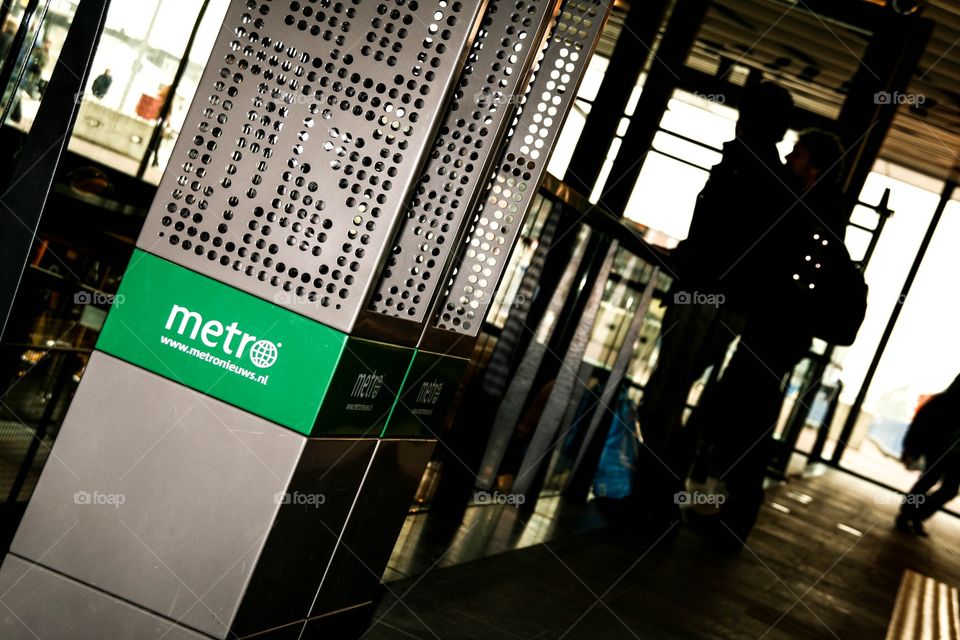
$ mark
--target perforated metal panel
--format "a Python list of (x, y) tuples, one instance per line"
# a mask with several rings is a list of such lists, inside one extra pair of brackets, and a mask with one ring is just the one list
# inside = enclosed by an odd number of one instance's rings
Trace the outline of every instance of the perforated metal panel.
[(546, 170), (547, 162), (571, 106), (611, 5), (611, 0), (564, 0), (555, 26), (513, 126), (509, 143), (503, 152), (482, 202), (473, 216), (455, 268), (437, 305), (432, 327), (437, 330), (473, 336), (478, 334), (497, 285), (507, 264), (511, 250)]
[(233, 0), (137, 246), (336, 328), (349, 331), (383, 259), (411, 189), (416, 180), (479, 21), (483, 0), (294, 0)]
[(523, 94), (530, 71), (541, 49), (546, 31), (558, 5), (558, 0), (491, 0), (444, 120), (397, 235), (386, 266), (374, 290), (370, 311), (421, 323), (426, 315), (451, 254), (457, 245), (465, 218), (474, 210), (486, 186), (484, 179), (499, 156), (504, 136), (516, 110), (517, 98)]

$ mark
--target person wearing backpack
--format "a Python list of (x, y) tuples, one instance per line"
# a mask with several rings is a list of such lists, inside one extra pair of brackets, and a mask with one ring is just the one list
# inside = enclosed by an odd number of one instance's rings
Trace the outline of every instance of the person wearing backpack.
[[(633, 499), (637, 513), (654, 521), (674, 522), (680, 513), (673, 496), (684, 489), (683, 481), (692, 456), (688, 444), (691, 439), (684, 430), (683, 418), (690, 389), (708, 367), (720, 365), (743, 322), (742, 304), (747, 283), (754, 275), (741, 258), (755, 237), (765, 232), (773, 221), (771, 211), (780, 211), (791, 194), (784, 186), (787, 176), (775, 146), (785, 135), (793, 102), (788, 90), (773, 83), (762, 82), (746, 89), (740, 101), (735, 138), (724, 144), (722, 160), (712, 168), (709, 179), (698, 197), (687, 238), (670, 254), (675, 277), (663, 323), (656, 368), (647, 383), (637, 412), (643, 441), (637, 457), (634, 486), (643, 490), (634, 492)], [(722, 273), (729, 274), (722, 282), (717, 277)]]
[(728, 494), (717, 518), (708, 526), (711, 541), (725, 550), (738, 550), (752, 529), (764, 500), (763, 486), (772, 431), (776, 425), (790, 373), (808, 350), (814, 336), (836, 344), (852, 344), (866, 311), (866, 283), (843, 245), (846, 220), (839, 184), (843, 151), (838, 138), (822, 130), (802, 131), (794, 149), (786, 158), (797, 196), (743, 260), (757, 275), (757, 284), (739, 344), (702, 415), (716, 458), (715, 463)]
[[(895, 522), (896, 529), (902, 532), (927, 537), (923, 523), (960, 492), (960, 375), (945, 390), (931, 397), (918, 409), (904, 439), (903, 462), (909, 468), (922, 468), (922, 473), (905, 498)], [(935, 491), (928, 493), (938, 482), (940, 487)]]

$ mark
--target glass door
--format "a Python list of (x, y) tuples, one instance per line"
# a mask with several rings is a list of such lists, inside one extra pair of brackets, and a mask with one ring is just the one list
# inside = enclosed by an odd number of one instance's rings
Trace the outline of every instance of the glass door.
[[(960, 271), (960, 254), (955, 250), (960, 243), (960, 203), (951, 200), (946, 208), (928, 248), (909, 294), (905, 299), (897, 301), (903, 308), (866, 395), (862, 410), (848, 439), (840, 463), (842, 467), (906, 492), (916, 480), (919, 472), (906, 470), (900, 462), (903, 438), (917, 409), (929, 396), (945, 389), (960, 372), (960, 334), (956, 329), (960, 321), (960, 297), (956, 293), (955, 277)], [(846, 411), (839, 413), (833, 425), (833, 443), (828, 442), (827, 455), (836, 443), (836, 435), (846, 418)], [(946, 508), (960, 512), (960, 500), (954, 499)], [(852, 397), (860, 388), (853, 385), (847, 392)]]
[[(942, 183), (884, 162), (879, 162), (868, 178), (860, 197), (860, 201), (874, 205), (879, 203), (886, 189), (890, 189), (889, 207), (894, 212), (887, 220), (871, 258), (865, 275), (869, 290), (867, 314), (853, 345), (834, 349), (824, 375), (824, 390), (815, 397), (803, 399), (810, 409), (796, 444), (798, 450), (808, 453), (813, 449), (822, 423), (829, 420), (829, 433), (820, 455), (824, 459), (832, 459), (840, 432), (866, 376), (891, 314), (899, 303), (900, 292), (937, 206)], [(846, 244), (854, 261), (863, 258), (870, 240), (868, 233), (852, 225), (847, 229)], [(851, 222), (870, 229), (878, 223), (876, 211), (859, 205), (853, 212)], [(839, 397), (832, 417), (831, 404), (839, 387)], [(911, 298), (919, 295), (919, 282), (915, 282)]]

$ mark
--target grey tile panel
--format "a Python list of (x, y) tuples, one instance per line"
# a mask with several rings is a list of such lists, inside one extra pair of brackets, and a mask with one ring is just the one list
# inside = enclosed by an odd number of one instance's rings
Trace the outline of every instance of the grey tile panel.
[(286, 491), (308, 439), (297, 434), (97, 351), (92, 357), (10, 551), (216, 637), (225, 637), (281, 504), (276, 497)]
[(205, 636), (83, 584), (15, 556), (7, 555), (0, 570), (0, 637), (9, 640), (209, 640)]
[(310, 615), (316, 617), (375, 598), (380, 581), (436, 444), (433, 440), (384, 439), (380, 441), (369, 472), (360, 492)]

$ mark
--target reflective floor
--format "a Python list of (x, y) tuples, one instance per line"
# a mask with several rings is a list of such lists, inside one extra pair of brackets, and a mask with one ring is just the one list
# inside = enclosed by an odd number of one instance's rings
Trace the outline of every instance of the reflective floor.
[[(406, 638), (600, 638), (709, 639), (886, 638), (901, 582), (908, 585), (908, 570), (948, 587), (960, 585), (960, 519), (940, 513), (928, 522), (928, 540), (897, 533), (891, 525), (899, 504), (898, 495), (835, 470), (823, 475), (769, 488), (763, 514), (745, 549), (731, 558), (708, 551), (698, 533), (682, 526), (675, 535), (656, 538), (643, 532), (590, 528), (602, 522), (594, 513), (550, 518), (552, 511), (563, 512), (560, 501), (546, 502), (530, 517), (505, 507), (480, 507), (469, 510), (455, 537), (445, 546), (431, 535), (424, 515), (411, 519), (391, 562), (394, 580), (406, 572), (411, 576), (390, 582), (366, 639)], [(923, 626), (921, 603), (908, 601), (920, 630)], [(484, 558), (491, 551), (517, 549)], [(957, 637), (917, 634), (912, 637)]]
[(559, 497), (540, 498), (532, 514), (504, 505), (486, 505), (469, 507), (460, 521), (451, 524), (446, 519), (426, 513), (409, 516), (403, 528), (383, 578), (386, 583), (423, 574), (434, 569), (456, 565), (601, 528), (607, 525), (606, 520), (590, 505), (580, 507), (563, 502)]

